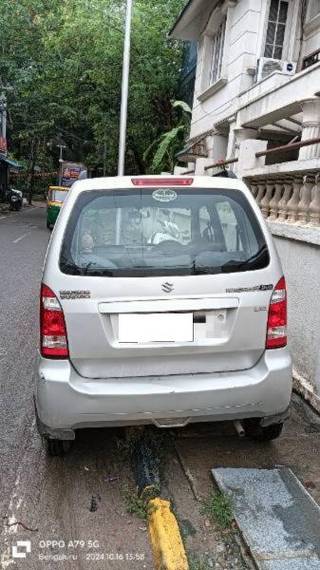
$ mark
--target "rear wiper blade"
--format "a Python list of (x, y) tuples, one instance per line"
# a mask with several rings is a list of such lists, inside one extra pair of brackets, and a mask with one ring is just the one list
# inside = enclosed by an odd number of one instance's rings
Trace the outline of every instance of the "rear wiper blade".
[(81, 269), (77, 266), (74, 264), (69, 262), (62, 259), (61, 260), (60, 264), (62, 269), (68, 272), (69, 274), (80, 275), (81, 273)]
[(246, 260), (242, 261), (236, 260), (230, 260), (221, 266), (221, 271), (223, 272), (231, 268), (235, 268), (237, 269), (250, 267), (256, 262), (260, 262), (268, 252), (267, 246), (265, 245), (264, 245), (253, 255)]
[(221, 266), (197, 266), (196, 264), (193, 268), (193, 272), (195, 275), (208, 274), (214, 275), (215, 274), (221, 273)]
[(94, 276), (113, 276), (114, 271), (104, 268), (93, 267), (95, 266), (94, 262), (90, 262), (82, 268), (81, 273), (81, 274), (85, 276), (89, 275)]

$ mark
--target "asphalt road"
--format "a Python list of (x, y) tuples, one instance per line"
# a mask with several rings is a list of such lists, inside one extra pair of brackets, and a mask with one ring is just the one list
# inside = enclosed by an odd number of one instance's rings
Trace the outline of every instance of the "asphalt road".
[(30, 430), (33, 422), (32, 403), (33, 365), (36, 352), (38, 324), (37, 307), (39, 300), (39, 285), (41, 277), (41, 268), (49, 237), (44, 222), (44, 208), (29, 208), (17, 213), (8, 214), (4, 217), (0, 212), (0, 384), (1, 388), (0, 409), (0, 452), (1, 462), (0, 481), (1, 489), (0, 500), (1, 512), (5, 512), (17, 469), (26, 443), (30, 437)]
[[(44, 569), (61, 568), (68, 570), (95, 568), (152, 569), (151, 555), (145, 521), (127, 513), (129, 502), (134, 496), (134, 485), (121, 434), (114, 430), (91, 430), (82, 432), (74, 449), (67, 458), (47, 458), (35, 428), (33, 408), (33, 373), (38, 341), (38, 312), (41, 269), (50, 233), (45, 226), (45, 208), (27, 208), (21, 212), (0, 217), (0, 376), (1, 387), (0, 398), (0, 517), (2, 527), (0, 537), (0, 568)], [(13, 558), (13, 549), (18, 540), (30, 541), (31, 552), (23, 559)]]

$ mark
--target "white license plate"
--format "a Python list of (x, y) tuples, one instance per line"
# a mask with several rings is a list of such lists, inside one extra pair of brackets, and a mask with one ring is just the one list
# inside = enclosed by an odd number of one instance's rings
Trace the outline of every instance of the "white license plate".
[(193, 313), (159, 313), (155, 314), (119, 314), (119, 343), (139, 343), (162, 342), (193, 342)]

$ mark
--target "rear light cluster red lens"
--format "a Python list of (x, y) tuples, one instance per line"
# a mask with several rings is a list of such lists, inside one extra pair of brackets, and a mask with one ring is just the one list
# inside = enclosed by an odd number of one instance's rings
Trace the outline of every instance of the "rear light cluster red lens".
[(193, 178), (177, 178), (173, 177), (171, 178), (164, 178), (160, 177), (158, 178), (132, 178), (132, 184), (135, 186), (155, 187), (178, 186), (190, 186), (193, 182)]
[(277, 284), (272, 294), (269, 309), (267, 331), (266, 348), (270, 349), (283, 347), (287, 345), (287, 295), (285, 278), (283, 276)]
[(68, 358), (69, 354), (68, 347), (66, 326), (63, 312), (59, 300), (50, 288), (42, 283), (41, 290), (40, 319), (40, 349), (41, 355), (47, 358), (58, 359)]

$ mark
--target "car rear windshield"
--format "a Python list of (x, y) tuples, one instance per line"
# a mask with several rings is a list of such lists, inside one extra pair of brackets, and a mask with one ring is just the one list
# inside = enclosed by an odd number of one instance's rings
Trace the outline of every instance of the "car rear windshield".
[(75, 275), (86, 275), (114, 277), (213, 274), (254, 270), (266, 267), (269, 262), (269, 255), (263, 234), (256, 217), (244, 194), (238, 190), (167, 188), (146, 188), (109, 191), (87, 191), (80, 194), (72, 210), (64, 237), (60, 258), (60, 268), (63, 273)]

